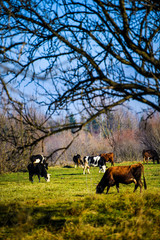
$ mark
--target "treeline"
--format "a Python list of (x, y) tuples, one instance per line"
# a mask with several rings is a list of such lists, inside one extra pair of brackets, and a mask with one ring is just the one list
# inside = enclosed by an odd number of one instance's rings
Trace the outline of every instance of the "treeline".
[[(140, 117), (142, 118), (137, 118), (136, 114), (132, 114), (129, 110), (125, 110), (122, 108), (120, 108), (116, 111), (110, 112), (95, 119), (87, 125), (75, 140), (71, 146), (59, 160), (62, 164), (71, 162), (74, 154), (79, 154), (83, 156), (88, 155), (98, 155), (105, 152), (114, 152), (115, 157), (115, 161), (119, 162), (124, 161), (142, 161), (142, 153), (143, 149), (155, 149), (159, 155), (160, 153), (160, 115), (156, 114), (151, 117), (146, 116), (145, 114)], [(56, 136), (52, 137), (46, 146), (47, 146), (47, 151), (50, 152), (50, 148), (56, 147), (57, 148), (65, 144), (72, 139), (73, 135), (71, 132), (66, 132), (65, 135), (59, 135), (58, 142)], [(58, 158), (58, 154), (53, 156), (53, 163)]]
[[(62, 164), (72, 164), (73, 155), (78, 154), (83, 156), (88, 155), (98, 155), (105, 152), (114, 152), (115, 157), (115, 161), (119, 162), (122, 161), (142, 161), (142, 149), (155, 149), (160, 156), (160, 115), (156, 114), (149, 118), (147, 116), (143, 115), (140, 120), (128, 110), (124, 110), (123, 108), (119, 108), (118, 110), (106, 113), (106, 114), (99, 117), (88, 124), (84, 129), (79, 132), (74, 134), (74, 129), (64, 132), (56, 134), (47, 138), (43, 141), (34, 145), (29, 144), (39, 135), (43, 133), (30, 124), (25, 124), (19, 119), (15, 119), (2, 113), (0, 115), (0, 149), (1, 153), (0, 160), (0, 173), (11, 171), (17, 171), (26, 170), (26, 167), (29, 161), (29, 155), (38, 153), (43, 154), (48, 158), (49, 165)], [(64, 119), (58, 120), (67, 124), (70, 120), (74, 124), (76, 120), (71, 113)], [(50, 120), (48, 125), (48, 129), (54, 127), (58, 122)], [(44, 117), (34, 114), (34, 115), (34, 122), (39, 121)]]

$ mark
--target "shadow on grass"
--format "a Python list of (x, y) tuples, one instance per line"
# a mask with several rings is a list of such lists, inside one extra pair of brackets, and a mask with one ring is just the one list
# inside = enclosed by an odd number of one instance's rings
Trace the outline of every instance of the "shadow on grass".
[(73, 168), (75, 167), (68, 165), (66, 165), (62, 168)]
[(48, 207), (38, 207), (40, 206), (35, 207), (17, 204), (13, 204), (5, 205), (0, 204), (0, 226), (3, 227), (9, 228), (13, 228), (17, 226), (21, 226), (21, 228), (26, 228), (23, 230), (27, 231), (27, 227), (29, 229), (41, 228), (45, 227), (46, 228), (50, 231), (57, 231), (63, 229), (64, 226), (66, 221), (65, 217), (63, 215), (64, 210), (65, 212), (65, 207), (56, 206)]
[[(29, 202), (21, 203), (0, 204), (0, 234), (3, 232), (3, 238), (0, 237), (0, 239), (21, 239), (23, 238), (17, 238), (17, 234), (24, 237), (24, 233), (35, 236), (38, 232), (44, 234), (48, 231), (48, 235), (50, 238), (43, 238), (44, 236), (40, 238), (28, 238), (31, 239), (53, 239), (50, 237), (60, 233), (62, 239), (112, 239), (152, 239), (159, 240), (159, 215), (159, 211), (160, 199), (159, 194), (153, 192), (151, 193), (146, 193), (142, 196), (134, 194), (121, 194), (115, 198), (115, 194), (110, 194), (110, 196), (103, 197), (99, 197), (99, 195), (90, 195), (83, 199), (79, 199), (79, 201), (70, 200), (59, 202), (52, 201), (52, 202), (38, 200)], [(105, 238), (106, 234), (111, 234), (111, 229), (120, 237), (114, 238), (114, 234), (111, 238)], [(141, 232), (141, 236), (137, 238), (137, 231)], [(105, 230), (105, 237), (102, 230), (103, 226)], [(82, 235), (82, 233), (86, 233), (87, 231), (88, 235)], [(80, 230), (76, 227), (80, 225)], [(8, 238), (8, 234), (10, 234), (10, 238)], [(130, 237), (131, 232), (133, 235)], [(152, 218), (155, 221), (151, 221)]]
[(39, 226), (43, 227), (45, 226), (51, 231), (56, 231), (60, 230), (64, 227), (66, 220), (67, 219), (52, 219), (52, 215), (45, 213), (45, 215), (37, 220), (37, 221), (36, 225)]
[(74, 175), (72, 176), (77, 175), (82, 175), (82, 173), (64, 173), (59, 175), (66, 175), (71, 176)]

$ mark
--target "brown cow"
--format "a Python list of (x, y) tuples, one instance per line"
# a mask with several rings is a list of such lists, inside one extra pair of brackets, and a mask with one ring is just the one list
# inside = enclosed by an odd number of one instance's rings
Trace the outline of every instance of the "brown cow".
[(114, 156), (113, 152), (109, 153), (106, 153), (100, 154), (101, 158), (103, 159), (107, 162), (111, 162), (111, 166), (114, 166)]
[(143, 185), (141, 179), (142, 172), (143, 174), (144, 188), (146, 189), (147, 188), (145, 179), (144, 174), (144, 168), (142, 164), (141, 163), (137, 163), (139, 164), (136, 164), (128, 166), (116, 166), (108, 168), (103, 176), (96, 189), (96, 193), (102, 193), (107, 185), (107, 194), (110, 188), (110, 187), (116, 185), (117, 191), (119, 194), (119, 183), (127, 184), (134, 183), (135, 183), (135, 186), (134, 193), (139, 185), (140, 187), (140, 192), (142, 191), (142, 187)]
[(148, 165), (148, 160), (150, 159), (154, 160), (153, 161), (154, 164), (156, 159), (158, 165), (159, 163), (159, 158), (158, 153), (154, 150), (143, 150), (142, 154), (143, 158), (143, 163), (145, 163), (145, 161)]

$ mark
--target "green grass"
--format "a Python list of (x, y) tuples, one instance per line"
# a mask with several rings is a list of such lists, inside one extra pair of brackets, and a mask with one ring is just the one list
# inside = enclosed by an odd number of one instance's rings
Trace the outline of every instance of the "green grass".
[[(30, 183), (28, 179), (28, 173), (15, 173), (0, 175), (0, 239), (6, 240), (13, 239), (61, 239), (59, 240), (68, 239), (89, 239), (93, 240), (104, 239), (114, 240), (123, 239), (138, 240), (142, 239), (149, 240), (160, 240), (160, 165), (150, 163), (145, 166), (145, 175), (147, 183), (147, 190), (143, 190), (141, 195), (139, 187), (136, 193), (133, 194), (134, 184), (126, 185), (120, 184), (120, 192), (118, 195), (115, 187), (111, 187), (108, 196), (104, 193), (100, 195), (95, 193), (96, 186), (104, 174), (98, 174), (98, 168), (90, 168), (91, 175), (82, 175), (82, 168), (65, 168), (59, 167), (49, 168), (49, 173), (51, 173), (51, 182), (47, 183), (41, 178), (40, 184), (37, 177), (34, 177), (34, 184)], [(115, 165), (128, 165), (131, 163), (123, 163)]]

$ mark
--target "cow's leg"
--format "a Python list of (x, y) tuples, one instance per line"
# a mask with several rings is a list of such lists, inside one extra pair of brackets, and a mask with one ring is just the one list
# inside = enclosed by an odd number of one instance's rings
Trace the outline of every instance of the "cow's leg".
[(40, 175), (38, 173), (38, 177), (40, 183)]
[(83, 169), (83, 174), (85, 174), (87, 167), (88, 169), (88, 165), (85, 161)]
[(148, 165), (148, 160), (149, 158), (144, 156), (143, 161), (144, 165), (146, 162)]
[(139, 186), (140, 184), (140, 192), (142, 192), (142, 187), (143, 185), (141, 181), (140, 182)]
[(143, 185), (141, 179), (140, 181), (139, 179), (138, 184), (140, 187), (140, 192), (141, 194), (142, 190)]
[(116, 183), (117, 192), (119, 193), (119, 183)]
[(137, 184), (135, 184), (135, 187), (133, 192), (135, 192), (139, 185)]
[(102, 172), (103, 172), (103, 166), (99, 166), (99, 173)]
[(33, 177), (32, 179), (33, 175), (31, 174), (29, 174), (29, 179), (33, 184)]
[(111, 161), (111, 166), (114, 166), (114, 164), (111, 158), (110, 163)]
[(149, 156), (146, 161), (147, 165), (148, 164), (149, 158)]
[(106, 194), (107, 194), (110, 188), (110, 186), (114, 186), (116, 184), (114, 179), (111, 175), (109, 182), (108, 183), (107, 190)]
[(85, 174), (86, 168), (86, 164), (83, 169), (83, 174)]
[(136, 181), (135, 179), (134, 183), (135, 183), (134, 193), (138, 187), (139, 185), (140, 187), (140, 192), (142, 192), (142, 187), (143, 185), (141, 180)]
[(145, 157), (143, 157), (143, 164), (145, 164)]
[(90, 175), (89, 167), (88, 163), (85, 163), (84, 166), (83, 174), (85, 174), (86, 168), (87, 170)]
[(110, 186), (107, 186), (107, 190), (106, 193), (107, 195), (110, 188)]
[(102, 167), (102, 171), (104, 174), (106, 170), (106, 166), (104, 164)]
[(140, 192), (142, 192), (142, 187), (143, 185), (140, 179), (137, 183), (136, 185), (135, 183), (135, 186), (134, 193), (138, 187), (139, 185), (140, 187)]

